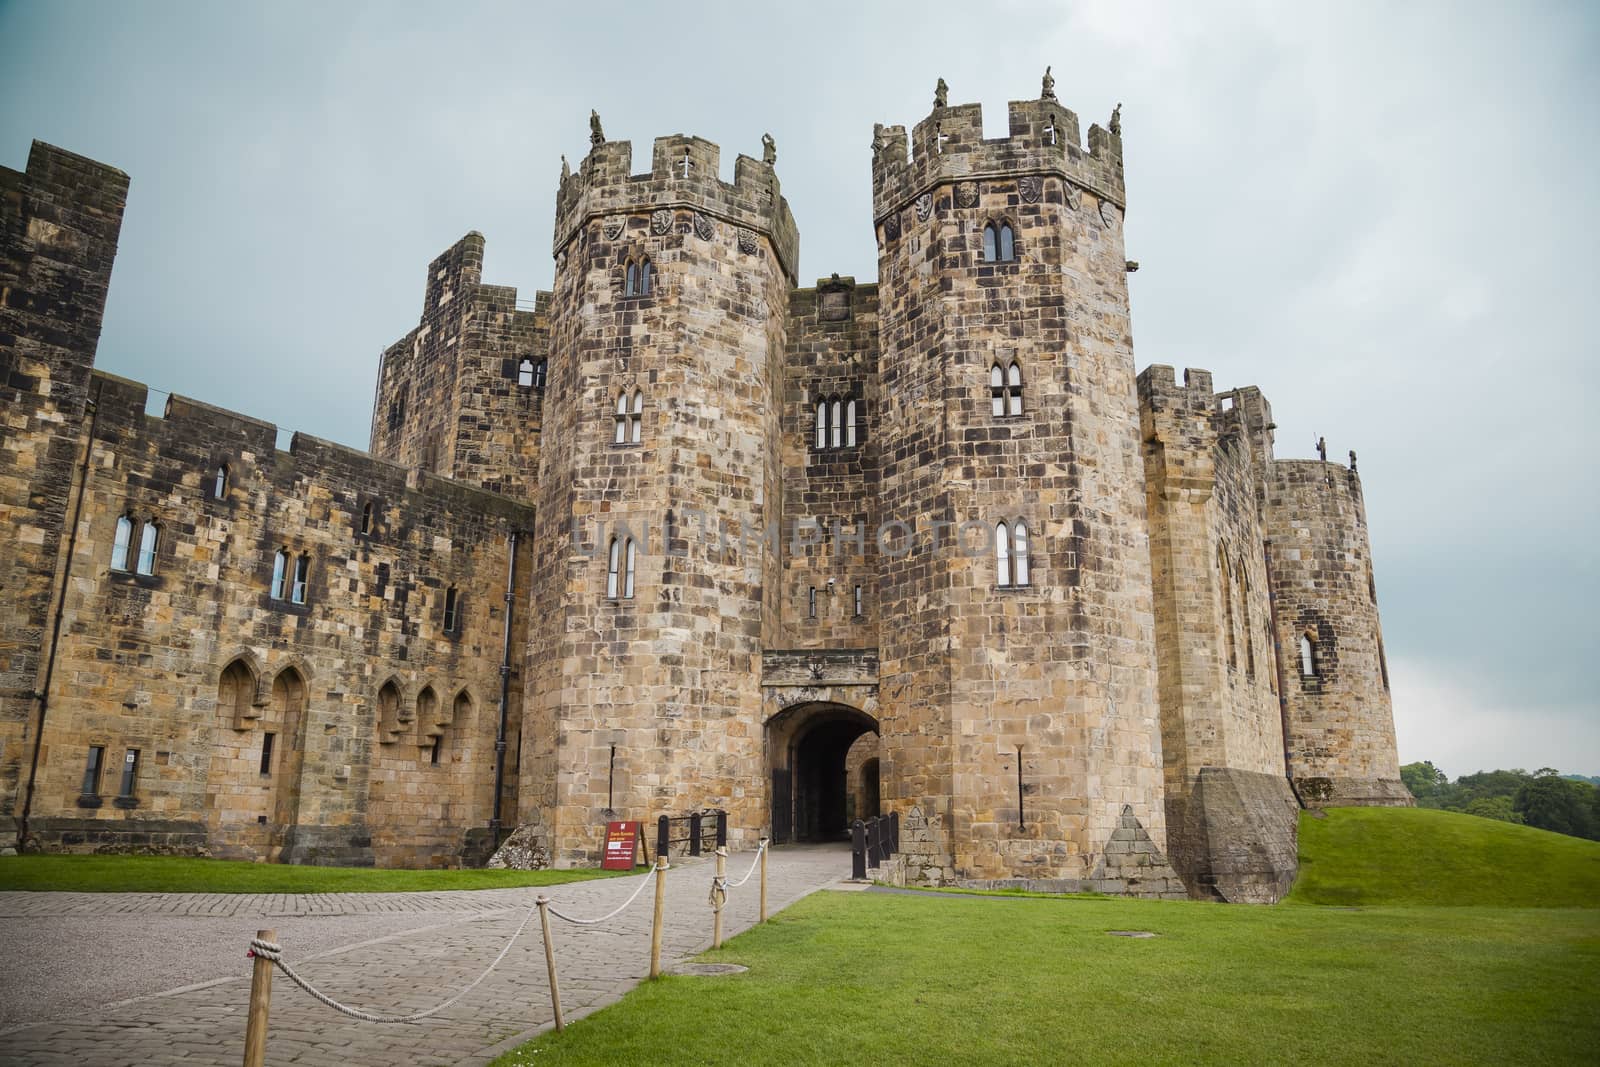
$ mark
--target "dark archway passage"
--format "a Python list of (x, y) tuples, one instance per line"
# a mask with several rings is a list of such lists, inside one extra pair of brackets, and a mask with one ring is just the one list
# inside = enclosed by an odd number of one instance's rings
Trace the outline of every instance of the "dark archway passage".
[(772, 783), (773, 843), (836, 841), (846, 839), (854, 805), (846, 758), (853, 743), (865, 733), (877, 733), (877, 724), (868, 714), (841, 704), (815, 704), (789, 709), (768, 722), (769, 753), (773, 762)]

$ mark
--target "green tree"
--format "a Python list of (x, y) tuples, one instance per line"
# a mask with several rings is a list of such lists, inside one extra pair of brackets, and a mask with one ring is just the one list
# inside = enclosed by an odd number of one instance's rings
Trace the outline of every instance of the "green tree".
[(1495, 797), (1481, 797), (1471, 801), (1461, 810), (1466, 814), (1518, 824), (1523, 822), (1522, 816), (1515, 811), (1513, 798), (1509, 796), (1497, 796)]
[(1527, 825), (1577, 837), (1594, 837), (1593, 817), (1594, 811), (1593, 786), (1561, 778), (1554, 769), (1544, 768), (1518, 790), (1513, 807)]
[(1485, 799), (1491, 800), (1497, 797), (1514, 798), (1522, 787), (1534, 777), (1522, 769), (1482, 771), (1459, 777), (1454, 784), (1444, 795), (1440, 806), (1449, 810), (1464, 811), (1474, 800)]
[(1403, 765), (1400, 769), (1400, 775), (1405, 786), (1419, 802), (1436, 796), (1450, 785), (1448, 776), (1430, 761), (1421, 761)]

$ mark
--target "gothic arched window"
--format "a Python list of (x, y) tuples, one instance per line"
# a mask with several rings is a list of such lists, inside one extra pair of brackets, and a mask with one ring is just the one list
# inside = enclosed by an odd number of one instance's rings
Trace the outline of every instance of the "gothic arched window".
[(637, 553), (635, 542), (631, 537), (624, 540), (613, 537), (609, 545), (606, 595), (608, 599), (632, 599), (634, 595)]
[(856, 400), (834, 395), (819, 397), (816, 402), (815, 413), (815, 447), (819, 450), (830, 450), (857, 446), (860, 439), (859, 435), (862, 424), (860, 420), (861, 412)]
[(275, 552), (270, 595), (272, 599), (279, 600), (284, 599), (290, 558), (289, 554), (286, 549), (281, 549)]
[(290, 588), (290, 602), (297, 604), (306, 604), (308, 597), (309, 573), (309, 555), (302, 553), (294, 562), (293, 576)]
[(230, 470), (228, 464), (224, 463), (218, 466), (214, 472), (211, 496), (215, 499), (224, 499), (228, 490)]
[(1009, 223), (1004, 221), (991, 221), (985, 224), (983, 235), (983, 258), (985, 262), (1009, 262), (1016, 260), (1014, 231)]
[(1005, 588), (1016, 588), (1028, 586), (1030, 582), (1028, 531), (1025, 520), (1018, 519), (1013, 525), (1005, 522), (996, 523), (995, 535), (996, 585)]
[(1023, 411), (1022, 400), (1022, 379), (1019, 362), (1012, 360), (1007, 367), (1003, 367), (998, 361), (991, 366), (990, 375), (990, 384), (992, 415), (996, 417), (1021, 415)]
[(1222, 549), (1219, 544), (1217, 556), (1223, 609), (1223, 623), (1227, 665), (1231, 669), (1237, 667), (1233, 606), (1232, 581), (1229, 567)]
[(114, 570), (124, 571), (128, 570), (128, 557), (132, 540), (134, 523), (130, 516), (124, 515), (117, 519), (112, 553), (111, 566)]
[(151, 520), (143, 524), (135, 573), (142, 575), (153, 575), (160, 533), (160, 526)]
[(625, 297), (647, 296), (651, 293), (653, 281), (653, 268), (648, 258), (642, 258), (637, 261), (630, 259), (626, 262), (624, 292)]
[(640, 443), (642, 439), (642, 412), (643, 402), (642, 391), (634, 390), (631, 401), (626, 390), (619, 394), (615, 408), (615, 429), (614, 442), (618, 444), (633, 443)]
[(1318, 673), (1317, 666), (1317, 661), (1314, 643), (1309, 633), (1302, 633), (1299, 640), (1300, 670), (1302, 677), (1316, 677)]

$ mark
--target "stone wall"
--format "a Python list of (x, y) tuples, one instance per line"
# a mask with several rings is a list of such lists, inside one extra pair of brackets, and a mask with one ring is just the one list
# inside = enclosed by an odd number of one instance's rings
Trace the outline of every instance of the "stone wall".
[[(872, 427), (879, 408), (877, 287), (835, 277), (790, 294), (782, 414), (783, 514), (779, 547), (783, 558), (780, 621), (775, 648), (876, 648), (881, 621), (875, 585), (877, 528), (877, 439)], [(829, 403), (824, 446), (818, 447), (817, 407), (820, 401)], [(838, 402), (842, 425), (834, 446), (833, 403)], [(846, 420), (854, 410), (854, 444)]]
[[(1347, 804), (1411, 805), (1412, 799), (1400, 781), (1392, 709), (1360, 479), (1354, 467), (1312, 460), (1276, 461), (1265, 494), (1264, 527), (1274, 600), (1276, 634), (1282, 657), (1288, 769), (1301, 801), (1306, 805)], [(1309, 671), (1302, 662), (1302, 637), (1311, 643)]]
[[(1276, 792), (1293, 806), (1286, 779), (1275, 653), (1258, 503), (1271, 461), (1270, 410), (1256, 389), (1214, 394), (1209, 372), (1190, 369), (1178, 385), (1172, 367), (1155, 365), (1141, 373), (1138, 380), (1150, 520), (1169, 851), (1174, 866), (1198, 893), (1232, 892), (1244, 879), (1257, 894), (1259, 884), (1287, 887), (1279, 867), (1246, 872), (1239, 856), (1221, 857), (1212, 851), (1234, 839), (1211, 828), (1250, 822), (1240, 805), (1247, 791), (1215, 786), (1201, 795), (1200, 778), (1205, 770), (1245, 772), (1263, 778), (1248, 794)], [(1282, 863), (1282, 848), (1249, 853), (1264, 863)]]
[(49, 655), (61, 557), (89, 394), (89, 381), (129, 183), (122, 172), (35, 140), (24, 173), (0, 167), (0, 404), (5, 420), (0, 435), (0, 563), (0, 847), (14, 846), (28, 796), (29, 773), (37, 749), (39, 720), (48, 715)]
[[(174, 395), (161, 418), (145, 415), (145, 387), (97, 373), (89, 475), (69, 569), (52, 707), (39, 764), (32, 831), (54, 847), (200, 843), (222, 856), (405, 866), (442, 865), (458, 861), (468, 831), (489, 822), (509, 532), (532, 522), (526, 507), (487, 492), (395, 466), (306, 435), (295, 434), (288, 452), (276, 451), (274, 426)], [(97, 788), (83, 788), (90, 746), (103, 749), (105, 766)], [(128, 752), (137, 752), (135, 781), (125, 790), (119, 773)], [(126, 559), (115, 550), (120, 519), (133, 531)], [(140, 558), (143, 530), (158, 529), (153, 559)], [(293, 586), (299, 559), (307, 561), (303, 596)], [(278, 553), (288, 560), (282, 588), (274, 588)], [(450, 590), (458, 618), (448, 631), (444, 614)]]

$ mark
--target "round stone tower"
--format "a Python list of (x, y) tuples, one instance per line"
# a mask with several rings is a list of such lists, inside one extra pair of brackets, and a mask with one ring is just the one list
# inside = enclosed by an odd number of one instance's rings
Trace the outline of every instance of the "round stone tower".
[(741, 155), (732, 185), (718, 179), (718, 146), (681, 134), (655, 140), (649, 172), (631, 176), (631, 144), (604, 141), (595, 120), (594, 147), (575, 174), (564, 174), (557, 199), (548, 379), (539, 465), (532, 585), (535, 592), (519, 771), (523, 822), (543, 827), (552, 859), (563, 866), (595, 860), (607, 819), (644, 819), (706, 807), (725, 807), (734, 839), (751, 843), (767, 821), (759, 686), (766, 597), (775, 596), (777, 561), (761, 534), (779, 515), (777, 394), (789, 291), (794, 284), (799, 238), (771, 164)]
[(1286, 757), (1289, 777), (1301, 802), (1307, 806), (1348, 805), (1409, 806), (1414, 802), (1400, 778), (1388, 671), (1382, 640), (1363, 495), (1353, 455), (1350, 467), (1318, 460), (1277, 460), (1271, 465), (1263, 500), (1263, 528), (1273, 593), (1275, 638), (1279, 649)]
[(907, 137), (903, 127), (880, 127), (874, 140), (874, 212), (880, 251), (881, 395), (879, 435), (881, 515), (916, 530), (912, 552), (885, 551), (880, 562), (882, 773), (886, 805), (900, 813), (912, 878), (1067, 881), (1115, 892), (1182, 895), (1166, 860), (1150, 564), (1122, 226), (1125, 205), (1120, 124), (1090, 127), (1087, 152), (1080, 146), (1078, 118), (1047, 91), (1044, 98), (1009, 104), (1009, 137), (985, 142), (979, 106), (937, 106)]

